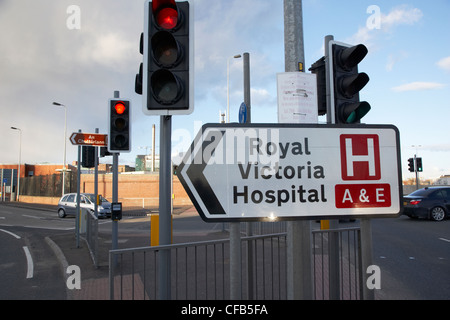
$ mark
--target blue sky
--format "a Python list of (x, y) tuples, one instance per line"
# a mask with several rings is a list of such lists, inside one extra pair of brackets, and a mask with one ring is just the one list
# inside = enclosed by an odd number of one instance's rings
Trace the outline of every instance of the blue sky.
[[(116, 0), (112, 1), (100, 0), (0, 0), (0, 72), (0, 131), (3, 138), (0, 142), (0, 163), (16, 163), (18, 156), (18, 132), (11, 130), (11, 126), (22, 128), (22, 163), (62, 163), (64, 119), (64, 109), (52, 106), (53, 100), (68, 106), (68, 134), (79, 130), (92, 133), (97, 126), (102, 134), (107, 132), (107, 100), (112, 97), (114, 90), (121, 90), (121, 97), (131, 99), (133, 106), (133, 152), (121, 156), (121, 164), (134, 164), (135, 155), (145, 153), (145, 146), (151, 146), (151, 126), (156, 123), (159, 141), (159, 117), (144, 116), (141, 110), (141, 97), (134, 93), (134, 78), (142, 58), (138, 51), (140, 34), (143, 29), (144, 1)], [(450, 44), (448, 40), (450, 2), (446, 0), (421, 1), (303, 0), (305, 58), (307, 67), (323, 56), (324, 37), (331, 33), (337, 40), (353, 44), (364, 43), (370, 52), (359, 68), (368, 74), (371, 80), (360, 96), (373, 107), (363, 121), (370, 124), (394, 124), (399, 128), (401, 136), (403, 179), (414, 177), (407, 170), (407, 159), (418, 150), (424, 165), (423, 177), (434, 178), (450, 173)], [(219, 110), (226, 110), (226, 80), (227, 58), (249, 51), (251, 58), (252, 122), (273, 123), (277, 117), (276, 74), (284, 71), (283, 0), (196, 0), (191, 2), (195, 7), (195, 110), (192, 115), (173, 117), (173, 152), (182, 151), (189, 145), (201, 124), (219, 121)], [(237, 121), (238, 108), (243, 100), (242, 59), (231, 60), (230, 87), (231, 121)], [(367, 21), (373, 18), (373, 12), (367, 9), (372, 6), (380, 9), (379, 28), (368, 28)], [(79, 27), (68, 29), (68, 22), (73, 21), (73, 11), (68, 10), (72, 4), (79, 8)], [(67, 157), (69, 163), (76, 159), (76, 148), (68, 144)]]

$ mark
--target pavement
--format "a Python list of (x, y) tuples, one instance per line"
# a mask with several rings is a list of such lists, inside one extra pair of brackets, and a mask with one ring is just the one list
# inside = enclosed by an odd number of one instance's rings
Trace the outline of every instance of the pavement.
[[(61, 300), (110, 300), (109, 283), (109, 252), (112, 248), (111, 237), (111, 231), (107, 232), (103, 232), (99, 231), (98, 238), (98, 264), (95, 266), (86, 241), (80, 236), (79, 247), (77, 247), (75, 232), (71, 231), (49, 236), (45, 239), (59, 261), (61, 266), (61, 271), (66, 282), (70, 284), (74, 283), (74, 273), (67, 273), (69, 266), (75, 266), (79, 267), (81, 279), (80, 284), (80, 288), (71, 289), (66, 284), (66, 296), (61, 298)], [(136, 248), (150, 245), (150, 235), (148, 231), (138, 232), (134, 232), (131, 230), (127, 233), (119, 232), (119, 249), (128, 248)], [(121, 279), (122, 285), (122, 300), (128, 300), (132, 299), (131, 292), (131, 283), (134, 282), (134, 286), (139, 285), (139, 282), (125, 276)], [(193, 233), (174, 233), (174, 243), (185, 243), (199, 241), (199, 234)], [(180, 207), (174, 209), (174, 219), (196, 215), (198, 214), (194, 207)], [(159, 208), (129, 210), (124, 212), (124, 216), (145, 217), (149, 213), (157, 213)], [(228, 237), (228, 233), (217, 230), (217, 232), (201, 235), (203, 240), (224, 239)], [(55, 206), (21, 204), (15, 203), (16, 206), (32, 207), (36, 209), (55, 211)], [(318, 283), (316, 288), (327, 291), (327, 284), (323, 285)], [(328, 272), (326, 265), (325, 267), (321, 272)], [(329, 292), (322, 292), (327, 297)], [(137, 291), (143, 292), (136, 287)], [(345, 292), (344, 296), (349, 296)], [(126, 285), (129, 281), (130, 285)]]
[[(111, 235), (111, 231), (103, 233), (99, 231), (98, 238), (98, 265), (95, 266), (87, 244), (82, 234), (77, 248), (76, 234), (72, 231), (59, 234), (49, 236), (44, 239), (52, 250), (59, 261), (61, 266), (61, 271), (66, 282), (74, 284), (74, 280), (75, 273), (67, 273), (68, 266), (78, 266), (80, 271), (81, 279), (81, 289), (69, 289), (66, 284), (66, 296), (61, 298), (61, 300), (110, 300), (109, 285), (109, 252), (112, 248)], [(149, 245), (150, 235), (147, 231), (134, 234), (129, 233), (124, 235), (119, 231), (119, 249), (126, 248), (134, 248)], [(137, 208), (131, 209), (125, 209), (123, 213), (123, 217), (146, 217), (149, 213), (153, 214), (158, 213), (158, 208), (141, 209)], [(55, 212), (57, 207), (53, 205), (37, 204), (32, 204), (17, 202), (12, 202), (7, 205)], [(198, 214), (193, 206), (186, 206), (182, 207), (174, 207), (174, 218), (186, 217)], [(198, 241), (198, 238), (194, 239), (185, 234), (174, 240), (179, 243), (181, 242)], [(132, 298), (127, 296), (127, 292), (124, 292), (122, 297), (125, 301)], [(127, 243), (121, 243), (121, 237), (127, 237)]]
[[(81, 278), (80, 289), (69, 289), (67, 285), (67, 296), (63, 299), (70, 300), (110, 300), (109, 281), (109, 252), (112, 248), (111, 233), (103, 233), (99, 232), (98, 239), (98, 265), (95, 266), (86, 241), (81, 236), (78, 249), (74, 232), (48, 237), (46, 240), (60, 262), (63, 276), (71, 284), (75, 283), (72, 276), (74, 273), (67, 273), (68, 266), (78, 266), (81, 274)], [(119, 231), (119, 249), (142, 247), (142, 243), (146, 243), (150, 241), (150, 234), (144, 233), (138, 233), (131, 236), (126, 233), (127, 240), (126, 245), (121, 245), (121, 234)], [(197, 215), (195, 208), (191, 207), (182, 207), (178, 208), (174, 208), (174, 217)], [(145, 216), (149, 212), (154, 213), (158, 211), (157, 208), (149, 210), (131, 210), (124, 212), (124, 216)], [(128, 300), (132, 298), (130, 293), (128, 297), (125, 289), (122, 298), (124, 300)], [(190, 239), (183, 236), (182, 242)], [(124, 281), (128, 280), (125, 276)]]

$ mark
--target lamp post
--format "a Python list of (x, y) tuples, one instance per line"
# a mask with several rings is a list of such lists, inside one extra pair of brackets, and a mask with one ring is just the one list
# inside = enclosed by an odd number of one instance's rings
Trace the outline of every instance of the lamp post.
[(238, 54), (227, 59), (227, 116), (227, 123), (231, 122), (230, 121), (230, 94), (229, 90), (230, 84), (230, 61), (233, 59), (237, 59), (242, 57), (240, 56), (242, 55)]
[(67, 132), (67, 108), (65, 105), (55, 102), (53, 102), (53, 105), (57, 106), (64, 107), (65, 115), (64, 137), (64, 144), (63, 163), (63, 168), (62, 170), (63, 174), (62, 191), (62, 195), (66, 194), (65, 193), (65, 182), (66, 162), (66, 152)]
[(22, 134), (22, 130), (18, 128), (14, 127), (11, 127), (12, 130), (16, 130), (19, 131), (20, 135), (19, 142), (19, 154), (18, 167), (17, 186), (17, 201), (19, 201), (20, 189), (20, 185), (21, 167), (21, 148)]

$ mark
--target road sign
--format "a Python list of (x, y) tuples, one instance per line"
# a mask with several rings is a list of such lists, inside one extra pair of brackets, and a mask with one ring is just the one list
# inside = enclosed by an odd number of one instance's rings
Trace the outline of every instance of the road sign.
[(107, 146), (107, 135), (103, 134), (81, 133), (74, 133), (70, 136), (70, 140), (73, 145), (77, 145), (94, 146), (102, 147)]
[(350, 126), (293, 124), (258, 124), (246, 125), (232, 124), (226, 125), (206, 124), (200, 131), (179, 167), (178, 176), (201, 216), (206, 222), (229, 221), (266, 221), (321, 218), (368, 217), (380, 217), (395, 216), (401, 213), (402, 207), (402, 192), (399, 137), (398, 128), (389, 125), (381, 126), (374, 125)]
[(241, 124), (245, 124), (247, 121), (247, 107), (245, 103), (243, 103), (240, 105), (239, 114), (239, 123)]

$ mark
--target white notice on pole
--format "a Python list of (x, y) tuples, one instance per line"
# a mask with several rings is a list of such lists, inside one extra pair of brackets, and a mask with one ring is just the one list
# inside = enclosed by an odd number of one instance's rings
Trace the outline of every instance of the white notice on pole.
[(318, 124), (318, 110), (316, 76), (315, 74), (309, 74), (301, 72), (289, 72), (285, 73), (277, 73), (277, 80), (278, 106), (278, 123), (303, 123)]

